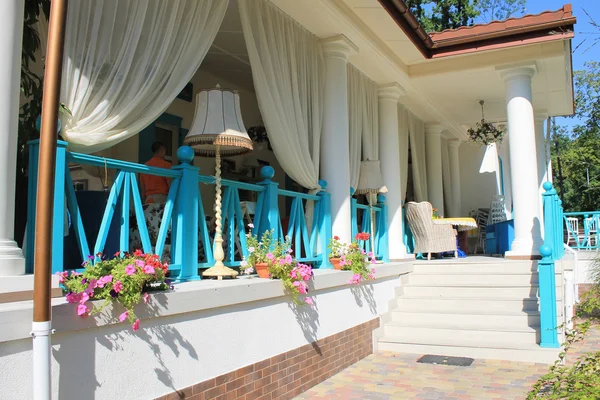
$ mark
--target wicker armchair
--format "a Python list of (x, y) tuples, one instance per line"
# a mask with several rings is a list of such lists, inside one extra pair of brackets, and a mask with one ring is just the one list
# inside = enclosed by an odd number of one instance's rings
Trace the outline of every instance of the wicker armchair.
[(457, 251), (456, 232), (451, 225), (435, 225), (432, 219), (433, 212), (431, 203), (426, 202), (409, 202), (406, 206), (406, 217), (415, 240), (415, 253), (427, 253), (427, 259), (431, 260), (431, 253), (437, 253), (453, 251), (455, 256), (458, 257)]

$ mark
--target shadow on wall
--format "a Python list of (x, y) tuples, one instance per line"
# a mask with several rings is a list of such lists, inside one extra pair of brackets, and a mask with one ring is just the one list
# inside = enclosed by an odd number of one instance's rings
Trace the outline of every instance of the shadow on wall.
[(303, 304), (298, 305), (291, 301), (287, 304), (294, 314), (297, 322), (302, 330), (307, 343), (311, 344), (317, 354), (322, 355), (322, 351), (317, 343), (318, 337), (319, 321), (318, 304), (317, 300), (310, 294), (314, 292), (314, 283), (311, 279), (308, 284), (309, 286), (308, 296), (313, 298), (313, 305)]
[(351, 292), (355, 298), (356, 303), (359, 307), (364, 308), (366, 303), (369, 307), (372, 314), (376, 315), (378, 314), (376, 301), (374, 297), (374, 292), (373, 285), (369, 283), (362, 283), (358, 285), (354, 285), (350, 288)]

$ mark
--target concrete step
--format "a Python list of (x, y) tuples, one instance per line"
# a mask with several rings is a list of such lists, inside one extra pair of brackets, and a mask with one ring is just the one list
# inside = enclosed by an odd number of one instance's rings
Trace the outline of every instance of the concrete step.
[(437, 355), (469, 357), (479, 359), (494, 359), (527, 362), (551, 364), (557, 359), (560, 349), (543, 349), (534, 343), (500, 343), (468, 340), (456, 335), (437, 342), (433, 344), (429, 338), (414, 338), (409, 341), (394, 337), (388, 336), (384, 336), (378, 339), (377, 346), (377, 351), (387, 351), (418, 354), (430, 354)]
[(440, 325), (426, 326), (408, 326), (400, 322), (389, 322), (384, 325), (384, 336), (390, 337), (394, 337), (404, 342), (412, 342), (417, 339), (423, 338), (427, 339), (428, 343), (435, 343), (442, 342), (448, 338), (459, 336), (462, 339), (477, 343), (481, 342), (488, 343), (492, 342), (497, 344), (526, 343), (539, 343), (539, 333), (536, 329), (527, 326), (517, 327), (513, 327), (509, 329), (497, 330), (491, 329), (484, 326), (479, 326), (474, 329), (468, 329), (458, 324), (448, 327)]
[(396, 309), (391, 311), (391, 321), (402, 323), (408, 326), (444, 326), (448, 327), (458, 325), (467, 328), (474, 328), (485, 326), (491, 329), (495, 328), (500, 329), (511, 327), (526, 327), (531, 326), (536, 327), (540, 327), (540, 315), (538, 311), (520, 311), (513, 313), (507, 313), (480, 311), (475, 314), (471, 313), (461, 312), (463, 310), (456, 310), (448, 312), (441, 310), (431, 310), (427, 311), (420, 309)]
[[(538, 296), (538, 286), (527, 284), (522, 285), (492, 284), (464, 284), (460, 285), (452, 284), (437, 284), (421, 285), (410, 283), (403, 287), (403, 293), (408, 296), (419, 297), (438, 297), (449, 298), (464, 297), (481, 299), (490, 298), (517, 299), (528, 298), (533, 298)], [(557, 286), (557, 297), (562, 297), (562, 288)]]
[(419, 272), (410, 274), (409, 279), (410, 284), (419, 286), (428, 285), (435, 285), (440, 284), (449, 285), (453, 284), (460, 285), (485, 285), (489, 284), (498, 285), (504, 284), (509, 285), (538, 285), (538, 274), (529, 272), (523, 273), (501, 273), (486, 273), (482, 272), (476, 273), (450, 273), (452, 272), (440, 273)]
[(520, 299), (508, 299), (504, 297), (495, 298), (490, 296), (483, 299), (471, 297), (439, 297), (413, 296), (405, 295), (396, 299), (399, 310), (407, 310), (420, 309), (428, 312), (432, 311), (447, 310), (450, 314), (455, 310), (461, 310), (476, 314), (481, 311), (486, 312), (490, 312), (515, 313), (523, 311), (538, 311), (538, 299), (535, 297), (524, 297)]
[(496, 263), (451, 263), (447, 264), (441, 263), (426, 264), (418, 262), (414, 264), (414, 272), (419, 274), (423, 273), (442, 274), (455, 273), (459, 274), (490, 273), (495, 273), (499, 274), (508, 273), (537, 273), (537, 263), (529, 261), (530, 262)]

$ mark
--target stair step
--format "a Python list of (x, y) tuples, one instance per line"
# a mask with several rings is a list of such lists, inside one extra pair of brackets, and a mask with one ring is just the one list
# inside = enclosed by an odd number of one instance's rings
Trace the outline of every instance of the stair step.
[(520, 311), (513, 313), (487, 313), (482, 311), (475, 313), (462, 313), (458, 310), (447, 312), (440, 310), (433, 311), (396, 309), (391, 312), (391, 321), (396, 322), (401, 322), (408, 325), (417, 326), (441, 324), (445, 324), (460, 325), (466, 327), (486, 326), (500, 328), (514, 326), (540, 326), (540, 317), (539, 312), (535, 311), (524, 312)]
[(406, 326), (399, 323), (392, 322), (384, 324), (384, 336), (389, 337), (394, 337), (401, 341), (411, 343), (417, 340), (426, 339), (428, 344), (443, 343), (448, 339), (458, 336), (463, 340), (467, 340), (473, 344), (480, 343), (488, 343), (503, 344), (507, 345), (513, 343), (537, 343), (539, 340), (539, 333), (534, 328), (524, 327), (519, 330), (505, 330), (501, 331), (486, 329), (467, 329), (459, 325), (448, 328), (444, 327), (424, 327)]
[(423, 273), (442, 274), (454, 273), (459, 274), (484, 273), (493, 273), (498, 274), (509, 273), (537, 273), (538, 269), (537, 263), (527, 262), (529, 263), (518, 263), (514, 264), (510, 263), (486, 263), (478, 264), (470, 263), (456, 264), (458, 263), (446, 264), (441, 263), (435, 264), (428, 264), (414, 263), (414, 272), (419, 274)]
[(384, 336), (378, 339), (378, 351), (388, 351), (418, 354), (432, 354), (436, 355), (469, 357), (479, 359), (494, 359), (551, 364), (557, 359), (560, 349), (542, 349), (537, 344), (531, 343), (501, 343), (466, 340), (460, 337), (455, 336), (433, 344), (428, 338), (418, 338), (408, 342), (395, 337)]
[(499, 285), (503, 284), (510, 285), (538, 285), (538, 273), (509, 274), (487, 273), (469, 273), (465, 274), (461, 273), (454, 274), (450, 273), (423, 273), (419, 272), (410, 274), (409, 281), (411, 285), (435, 285), (439, 284), (474, 285), (489, 285), (487, 284)]
[(396, 299), (398, 308), (406, 310), (415, 309), (419, 309), (428, 311), (439, 310), (446, 310), (451, 313), (455, 310), (467, 310), (474, 313), (483, 311), (517, 312), (522, 311), (538, 311), (538, 299), (533, 297), (529, 298), (525, 297), (521, 299), (496, 298), (490, 297), (483, 299), (477, 299), (466, 297), (455, 297), (451, 298), (445, 297), (417, 297), (405, 295)]
[[(484, 299), (489, 298), (514, 299), (533, 298), (537, 298), (539, 289), (537, 285), (525, 284), (521, 285), (493, 284), (422, 284), (424, 285), (414, 284), (410, 280), (409, 283), (403, 286), (403, 293), (408, 296), (421, 297), (430, 297), (453, 298), (459, 297), (474, 298), (480, 298)], [(557, 286), (557, 297), (562, 297), (562, 288)]]

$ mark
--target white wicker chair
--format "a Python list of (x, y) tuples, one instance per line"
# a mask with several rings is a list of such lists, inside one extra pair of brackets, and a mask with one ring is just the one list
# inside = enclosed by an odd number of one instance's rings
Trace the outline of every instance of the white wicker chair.
[(432, 218), (433, 212), (431, 204), (427, 202), (415, 203), (417, 202), (409, 202), (406, 206), (406, 217), (415, 240), (415, 253), (427, 253), (427, 259), (431, 260), (431, 253), (454, 252), (455, 257), (458, 257), (457, 251), (456, 232), (451, 225), (435, 225)]

